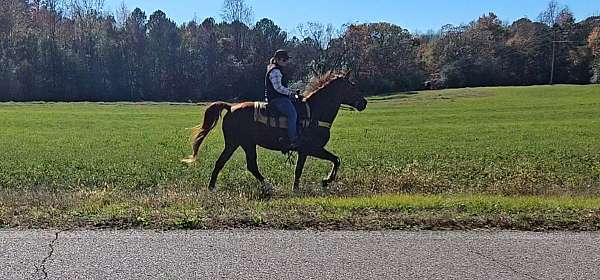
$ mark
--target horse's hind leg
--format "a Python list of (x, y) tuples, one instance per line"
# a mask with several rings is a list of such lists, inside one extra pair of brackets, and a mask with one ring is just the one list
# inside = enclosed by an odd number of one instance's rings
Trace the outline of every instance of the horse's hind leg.
[(322, 181), (322, 186), (325, 187), (336, 179), (338, 169), (341, 164), (341, 159), (323, 148), (320, 149), (314, 152), (310, 153), (310, 156), (330, 161), (333, 163), (333, 166), (329, 176)]
[(263, 183), (265, 179), (260, 172), (258, 167), (257, 160), (256, 146), (252, 145), (242, 146), (243, 150), (244, 149), (246, 156), (247, 169), (250, 171), (259, 182)]
[(224, 166), (226, 162), (227, 162), (238, 147), (237, 143), (236, 145), (230, 144), (226, 142), (226, 144), (224, 149), (219, 158), (215, 164), (215, 166), (212, 172), (211, 179), (209, 185), (209, 190), (211, 191), (215, 191), (216, 187), (216, 182), (218, 175)]

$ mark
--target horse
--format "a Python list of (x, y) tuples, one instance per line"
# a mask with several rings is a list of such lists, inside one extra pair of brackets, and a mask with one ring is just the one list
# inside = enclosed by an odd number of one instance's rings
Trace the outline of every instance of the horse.
[[(206, 108), (202, 125), (196, 126), (192, 132), (192, 155), (182, 161), (189, 163), (196, 162), (200, 146), (209, 133), (217, 124), (223, 110), (228, 111), (223, 118), (222, 127), (225, 145), (224, 149), (215, 164), (208, 187), (210, 191), (216, 191), (216, 181), (219, 173), (235, 151), (240, 147), (245, 151), (247, 168), (262, 185), (263, 195), (269, 195), (272, 190), (272, 186), (260, 172), (257, 163), (256, 145), (267, 149), (285, 152), (289, 145), (286, 129), (273, 127), (266, 124), (255, 121), (255, 102), (246, 102), (235, 104), (230, 104), (223, 102), (214, 102)], [(349, 72), (343, 73), (330, 71), (313, 79), (306, 88), (302, 102), (308, 104), (310, 112), (310, 118), (301, 133), (302, 146), (297, 150), (298, 155), (296, 163), (293, 191), (298, 193), (300, 180), (306, 159), (310, 156), (330, 161), (333, 165), (329, 175), (321, 182), (324, 188), (336, 179), (337, 172), (341, 164), (340, 158), (325, 149), (330, 137), (330, 129), (342, 105), (348, 105), (359, 111), (363, 111), (367, 105), (367, 100), (361, 95), (357, 85), (349, 80)]]

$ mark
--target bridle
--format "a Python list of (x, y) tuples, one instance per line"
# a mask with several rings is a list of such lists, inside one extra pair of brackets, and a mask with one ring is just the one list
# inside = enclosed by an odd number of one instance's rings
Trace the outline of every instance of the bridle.
[(362, 101), (358, 100), (353, 105), (349, 105), (341, 104), (340, 107), (341, 110), (351, 111), (355, 111), (358, 109), (355, 109), (361, 105), (358, 104)]

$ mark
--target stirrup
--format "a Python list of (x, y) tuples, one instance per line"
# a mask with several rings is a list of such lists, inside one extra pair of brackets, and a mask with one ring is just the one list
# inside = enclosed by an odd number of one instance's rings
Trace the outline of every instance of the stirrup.
[(302, 145), (300, 141), (296, 141), (298, 142), (291, 143), (288, 148), (288, 150), (293, 151), (298, 151), (301, 147)]

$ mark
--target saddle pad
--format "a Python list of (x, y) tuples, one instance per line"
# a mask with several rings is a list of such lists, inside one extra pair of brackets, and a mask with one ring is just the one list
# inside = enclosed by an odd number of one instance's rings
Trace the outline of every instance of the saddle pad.
[[(267, 102), (254, 102), (254, 119), (256, 122), (264, 124), (270, 127), (283, 128), (287, 128), (287, 117), (283, 116), (268, 116)], [(300, 120), (300, 125), (303, 127), (308, 127), (310, 123), (310, 119), (304, 118)], [(307, 103), (306, 104), (308, 113), (310, 111)]]

